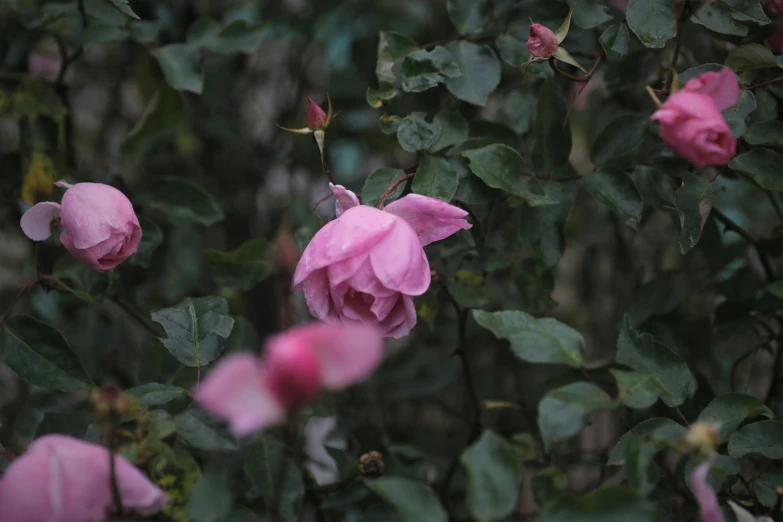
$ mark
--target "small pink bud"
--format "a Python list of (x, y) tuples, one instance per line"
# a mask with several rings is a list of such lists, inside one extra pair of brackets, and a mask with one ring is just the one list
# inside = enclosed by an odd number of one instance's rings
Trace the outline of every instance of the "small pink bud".
[(322, 374), (320, 362), (310, 343), (305, 341), (292, 338), (278, 337), (268, 343), (265, 349), (264, 355), (267, 385), (273, 396), (286, 411), (292, 411), (317, 396), (322, 386)]
[(329, 124), (327, 115), (318, 104), (311, 100), (307, 117), (307, 125), (310, 130), (322, 130)]
[(527, 43), (527, 47), (532, 56), (539, 58), (548, 58), (555, 55), (558, 47), (557, 37), (553, 31), (540, 24), (531, 24), (529, 32), (529, 39)]

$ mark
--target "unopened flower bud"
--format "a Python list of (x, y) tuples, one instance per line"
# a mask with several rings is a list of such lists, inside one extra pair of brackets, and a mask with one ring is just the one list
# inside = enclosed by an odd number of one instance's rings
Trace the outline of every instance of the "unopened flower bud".
[(327, 114), (316, 102), (310, 100), (310, 104), (307, 117), (307, 125), (309, 129), (313, 131), (325, 129), (329, 122)]
[(712, 455), (720, 441), (716, 424), (703, 423), (699, 422), (692, 425), (683, 438), (683, 442), (688, 450), (696, 450), (705, 455)]
[(95, 390), (91, 393), (91, 399), (95, 412), (96, 417), (99, 422), (105, 422), (122, 416), (128, 414), (130, 407), (127, 396), (121, 391), (115, 388), (103, 388)]
[(358, 467), (359, 473), (364, 477), (377, 477), (382, 475), (385, 469), (384, 464), (383, 457), (378, 451), (371, 451), (360, 456)]
[(558, 45), (557, 37), (552, 30), (540, 24), (531, 24), (529, 32), (529, 38), (527, 43), (527, 47), (531, 55), (537, 58), (549, 58), (555, 55), (557, 51)]
[(274, 263), (279, 271), (292, 274), (295, 270), (300, 256), (300, 252), (291, 234), (287, 231), (283, 231), (276, 237), (275, 244)]

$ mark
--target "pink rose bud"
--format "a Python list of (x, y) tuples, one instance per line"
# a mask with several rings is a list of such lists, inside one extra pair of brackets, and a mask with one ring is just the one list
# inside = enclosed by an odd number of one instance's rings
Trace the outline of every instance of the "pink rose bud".
[(710, 466), (710, 462), (704, 462), (695, 469), (691, 475), (690, 482), (695, 497), (700, 509), (700, 522), (726, 522), (718, 505), (718, 500), (716, 494), (706, 481)]
[(431, 278), (429, 263), (422, 247), (472, 226), (464, 219), (468, 212), (437, 199), (411, 194), (390, 204), (383, 210), (360, 204), (356, 195), (340, 186), (331, 186), (337, 198), (337, 218), (318, 231), (305, 250), (294, 273), (293, 290), (303, 290), (311, 314), (327, 324), (344, 324), (359, 323), (375, 326), (385, 336), (397, 338), (406, 336), (416, 323), (417, 318), (412, 297), (425, 293), (430, 284)]
[(537, 58), (548, 58), (554, 56), (557, 50), (558, 46), (557, 38), (554, 32), (548, 28), (540, 24), (531, 24), (529, 32), (529, 38), (527, 43), (527, 47), (531, 55)]
[(374, 370), (382, 359), (383, 351), (381, 337), (374, 328), (365, 326), (330, 326), (319, 322), (291, 329), (270, 339), (266, 344), (261, 358), (247, 353), (231, 355), (220, 361), (196, 390), (195, 395), (200, 405), (217, 417), (226, 420), (236, 435), (243, 436), (257, 429), (283, 422), (288, 414), (316, 397), (323, 389), (338, 390), (359, 382)]
[(741, 94), (739, 84), (735, 75), (731, 69), (725, 67), (719, 72), (711, 72), (705, 73), (688, 81), (681, 91), (701, 93), (710, 96), (715, 102), (719, 110), (722, 111), (737, 104)]
[(307, 116), (307, 125), (309, 129), (314, 131), (319, 130), (323, 130), (326, 126), (328, 122), (327, 114), (323, 110), (318, 104), (311, 100)]
[(715, 101), (710, 95), (697, 92), (691, 92), (685, 89), (670, 96), (660, 109), (652, 115), (652, 119), (660, 122), (660, 136), (677, 154), (698, 167), (727, 164), (735, 154), (736, 141), (733, 136)]
[(142, 231), (132, 206), (127, 197), (118, 190), (108, 185), (97, 183), (79, 183), (68, 187), (60, 204), (49, 202), (38, 203), (32, 207), (21, 217), (21, 229), (31, 240), (42, 241), (50, 236), (52, 224), (59, 218), (62, 229), (60, 240), (71, 255), (85, 265), (99, 271), (112, 270), (136, 251), (142, 236)]
[[(34, 441), (25, 453), (10, 464), (0, 481), (0, 517), (3, 521), (34, 522), (77, 522), (106, 520), (116, 511), (110, 480), (109, 454), (104, 447), (63, 435), (46, 435)], [(148, 516), (159, 512), (167, 503), (166, 494), (158, 488), (140, 471), (122, 457), (114, 455), (115, 476), (124, 513), (139, 516)]]

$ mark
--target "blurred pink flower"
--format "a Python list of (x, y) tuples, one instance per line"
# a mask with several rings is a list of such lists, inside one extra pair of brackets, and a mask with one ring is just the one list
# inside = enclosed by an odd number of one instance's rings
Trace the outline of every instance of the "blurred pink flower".
[[(11, 522), (96, 522), (105, 520), (116, 510), (110, 484), (109, 454), (104, 447), (63, 435), (46, 435), (34, 441), (25, 453), (10, 464), (0, 482), (0, 520)], [(115, 476), (124, 511), (128, 514), (147, 516), (159, 512), (167, 503), (166, 494), (152, 483), (136, 468), (121, 456), (115, 455)]]
[(721, 112), (738, 102), (740, 92), (736, 78), (731, 70), (724, 69), (719, 73), (707, 73), (691, 80), (678, 92), (671, 95), (658, 111), (652, 115), (652, 119), (660, 122), (660, 136), (677, 154), (697, 166), (726, 165), (735, 154), (736, 142)]
[(529, 31), (529, 38), (527, 42), (527, 47), (531, 55), (538, 58), (548, 58), (555, 55), (558, 47), (558, 43), (557, 38), (554, 32), (548, 28), (540, 24), (531, 24)]
[(267, 342), (260, 358), (247, 353), (231, 355), (220, 361), (195, 391), (196, 399), (205, 409), (217, 417), (228, 421), (233, 432), (240, 437), (255, 430), (284, 421), (287, 414), (313, 399), (324, 389), (340, 389), (361, 381), (376, 368), (382, 359), (383, 349), (381, 338), (374, 328), (365, 326), (337, 326), (315, 323), (294, 328), (272, 338)]
[(706, 461), (695, 468), (691, 476), (690, 481), (691, 486), (700, 509), (700, 522), (725, 522), (724, 518), (720, 510), (717, 497), (714, 491), (707, 482), (707, 477), (710, 467), (710, 462)]
[(68, 187), (60, 203), (46, 202), (39, 203), (30, 208), (21, 218), (21, 227), (26, 236), (35, 241), (42, 241), (50, 236), (52, 224), (59, 218), (62, 228), (60, 240), (71, 255), (84, 265), (99, 271), (112, 270), (136, 251), (142, 236), (142, 231), (130, 201), (122, 192), (108, 185), (97, 183), (80, 183), (72, 186), (59, 182), (58, 186)]
[(331, 185), (336, 198), (337, 218), (318, 231), (303, 253), (294, 275), (293, 289), (303, 289), (309, 309), (314, 316), (329, 324), (368, 324), (380, 329), (382, 335), (399, 338), (409, 334), (417, 319), (412, 297), (425, 293), (431, 282), (430, 266), (422, 247), (472, 226), (464, 219), (468, 212), (439, 200), (415, 194), (408, 195), (386, 206), (384, 210), (360, 204), (355, 194), (341, 186)]
[(61, 66), (61, 61), (59, 57), (48, 53), (38, 52), (32, 52), (28, 57), (28, 71), (31, 76), (51, 82), (55, 82), (59, 74)]

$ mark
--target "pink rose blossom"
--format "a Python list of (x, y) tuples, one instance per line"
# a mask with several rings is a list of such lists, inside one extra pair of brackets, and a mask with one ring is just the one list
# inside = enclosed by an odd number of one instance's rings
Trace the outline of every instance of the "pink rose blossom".
[(670, 96), (660, 109), (652, 115), (652, 119), (661, 122), (660, 133), (662, 139), (680, 156), (699, 167), (711, 165), (726, 165), (734, 155), (737, 142), (732, 135), (721, 111), (737, 103), (740, 93), (736, 78), (731, 70), (725, 69), (718, 73), (707, 73), (689, 81), (682, 90)]
[(311, 100), (307, 116), (307, 125), (310, 130), (323, 130), (326, 126), (328, 118), (326, 113), (318, 104)]
[(409, 334), (417, 319), (412, 297), (425, 293), (431, 282), (430, 266), (422, 247), (472, 226), (464, 219), (468, 212), (439, 200), (415, 194), (408, 195), (386, 206), (384, 210), (360, 204), (355, 194), (339, 186), (330, 186), (337, 198), (337, 219), (329, 223), (318, 232), (304, 251), (294, 275), (293, 289), (303, 289), (310, 313), (327, 324), (368, 324), (380, 329), (384, 336), (399, 338)]
[(360, 325), (348, 326), (333, 326), (320, 323), (314, 323), (289, 330), (270, 339), (266, 344), (261, 359), (248, 353), (231, 355), (220, 361), (195, 392), (196, 400), (208, 411), (217, 417), (228, 421), (233, 432), (241, 437), (257, 429), (284, 421), (287, 414), (313, 399), (324, 389), (341, 389), (360, 381), (375, 369), (382, 359), (383, 351), (381, 337), (374, 328)]
[(21, 218), (21, 228), (28, 237), (36, 241), (41, 241), (51, 236), (51, 227), (58, 217), (62, 226), (60, 240), (71, 255), (85, 265), (99, 271), (112, 270), (136, 251), (142, 236), (142, 231), (132, 206), (127, 197), (118, 190), (108, 185), (97, 183), (81, 183), (71, 186), (58, 182), (58, 185), (68, 187), (60, 204), (49, 202), (39, 203), (30, 208)]
[(531, 24), (529, 31), (529, 38), (527, 42), (527, 47), (531, 55), (538, 58), (548, 58), (555, 55), (558, 47), (558, 43), (557, 38), (554, 32), (548, 28), (540, 24)]
[(724, 518), (719, 507), (717, 496), (707, 482), (707, 477), (710, 467), (709, 460), (696, 467), (691, 476), (690, 483), (700, 509), (700, 522), (725, 522)]
[[(109, 454), (104, 447), (63, 435), (46, 435), (34, 441), (25, 453), (10, 464), (0, 481), (0, 520), (11, 522), (96, 522), (105, 520), (116, 510), (110, 484)], [(115, 476), (125, 514), (147, 516), (159, 512), (167, 503), (166, 494), (152, 483), (144, 474), (122, 457), (115, 455)]]

